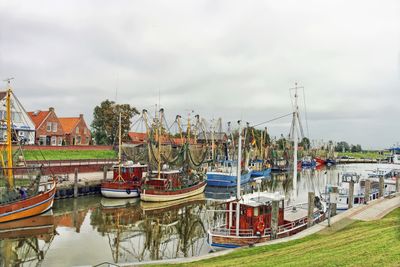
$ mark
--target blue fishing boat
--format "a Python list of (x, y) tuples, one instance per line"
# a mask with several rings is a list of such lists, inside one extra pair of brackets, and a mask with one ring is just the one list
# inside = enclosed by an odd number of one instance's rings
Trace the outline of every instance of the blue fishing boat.
[(251, 176), (252, 177), (265, 177), (270, 175), (271, 173), (271, 169), (268, 163), (264, 165), (264, 161), (260, 159), (258, 159), (250, 162), (250, 167), (252, 171)]
[[(237, 186), (237, 162), (235, 161), (227, 160), (222, 162), (221, 166), (217, 167), (211, 171), (207, 172), (207, 185), (209, 186), (228, 187), (232, 187)], [(244, 184), (250, 181), (252, 170), (248, 169), (241, 173), (241, 184)]]

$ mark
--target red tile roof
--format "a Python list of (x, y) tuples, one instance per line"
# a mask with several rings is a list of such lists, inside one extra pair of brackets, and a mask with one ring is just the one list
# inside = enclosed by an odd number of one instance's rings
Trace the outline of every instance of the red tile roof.
[(38, 128), (46, 118), (48, 115), (50, 111), (35, 111), (33, 112), (28, 112), (28, 114), (33, 122), (34, 122), (35, 126), (35, 128)]
[(80, 117), (65, 117), (61, 118), (58, 118), (64, 131), (66, 134), (70, 134), (77, 124), (79, 123)]

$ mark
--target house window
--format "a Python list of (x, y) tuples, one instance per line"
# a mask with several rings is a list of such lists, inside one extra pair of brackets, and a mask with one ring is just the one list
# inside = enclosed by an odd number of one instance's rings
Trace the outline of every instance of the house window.
[(52, 123), (52, 128), (53, 132), (57, 132), (57, 128), (58, 124), (56, 123)]
[(75, 129), (76, 134), (79, 134), (79, 127), (76, 127), (76, 131)]
[(51, 122), (47, 122), (47, 132), (51, 132), (52, 124)]
[(84, 133), (86, 136), (87, 132), (87, 128), (84, 128)]
[(62, 137), (58, 137), (58, 144), (56, 145), (61, 146), (62, 146), (62, 141), (63, 141)]
[(81, 144), (81, 136), (77, 136), (76, 139), (76, 144)]
[(46, 145), (46, 136), (40, 136), (39, 139), (39, 145)]
[(56, 146), (57, 138), (56, 136), (52, 136), (51, 139), (51, 144), (52, 146)]

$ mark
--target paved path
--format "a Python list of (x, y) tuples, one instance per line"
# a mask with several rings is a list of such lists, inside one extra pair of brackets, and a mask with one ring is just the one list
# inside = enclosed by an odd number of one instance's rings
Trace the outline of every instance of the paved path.
[[(288, 237), (257, 244), (254, 246), (263, 246), (286, 242), (302, 238), (324, 230), (327, 231), (336, 231), (357, 220), (368, 221), (379, 219), (400, 206), (400, 192), (395, 197), (375, 200), (374, 201), (370, 201), (368, 205), (361, 205), (341, 213), (331, 218), (331, 227), (328, 228), (328, 224), (327, 220), (313, 226), (295, 235)], [(189, 258), (183, 258), (164, 260), (144, 262), (142, 263), (127, 263), (119, 264), (119, 266), (138, 266), (150, 264), (171, 264), (193, 262), (211, 258), (228, 254), (242, 248), (237, 248), (235, 249), (229, 249), (207, 254), (205, 255)]]

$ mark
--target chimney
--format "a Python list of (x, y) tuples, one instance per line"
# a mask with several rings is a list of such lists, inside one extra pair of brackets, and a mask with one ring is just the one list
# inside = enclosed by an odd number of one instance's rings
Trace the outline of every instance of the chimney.
[(83, 119), (83, 114), (79, 114), (79, 118), (82, 119)]
[(54, 112), (54, 108), (53, 107), (49, 107), (49, 111), (52, 112)]

